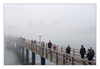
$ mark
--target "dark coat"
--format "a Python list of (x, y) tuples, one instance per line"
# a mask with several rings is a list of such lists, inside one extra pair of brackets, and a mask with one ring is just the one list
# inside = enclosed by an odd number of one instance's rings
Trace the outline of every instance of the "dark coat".
[(33, 44), (33, 40), (31, 40), (32, 45)]
[(80, 54), (82, 55), (86, 54), (86, 51), (84, 47), (80, 49)]
[(69, 54), (70, 54), (71, 48), (69, 47), (66, 48), (66, 53)]
[(90, 56), (93, 57), (94, 57), (94, 50), (90, 50)]
[(51, 48), (52, 44), (50, 41), (48, 44), (48, 48)]

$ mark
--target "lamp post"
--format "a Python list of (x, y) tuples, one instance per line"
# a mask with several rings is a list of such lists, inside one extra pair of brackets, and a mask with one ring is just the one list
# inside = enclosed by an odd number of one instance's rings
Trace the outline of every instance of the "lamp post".
[(41, 44), (41, 40), (42, 34), (41, 33), (37, 35), (39, 36), (39, 41)]
[[(45, 58), (41, 56), (41, 65), (45, 65)], [(42, 34), (40, 34), (42, 33), (38, 34), (39, 38), (40, 46), (41, 44), (41, 40)], [(40, 51), (43, 51), (42, 47), (41, 49), (40, 47)]]

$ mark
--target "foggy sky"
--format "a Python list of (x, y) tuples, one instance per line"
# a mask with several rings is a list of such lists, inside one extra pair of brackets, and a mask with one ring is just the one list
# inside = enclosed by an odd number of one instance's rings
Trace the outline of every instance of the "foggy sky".
[(52, 42), (59, 44), (65, 45), (70, 44), (77, 45), (84, 44), (88, 46), (89, 45), (91, 46), (92, 44), (95, 48), (96, 42), (95, 43), (96, 39), (96, 5), (94, 4), (4, 4), (4, 20), (5, 34), (18, 36), (18, 33), (20, 33), (22, 37), (24, 37), (30, 39), (34, 39), (38, 40), (38, 34), (41, 33), (42, 33), (42, 40), (48, 42), (48, 40), (52, 40)]

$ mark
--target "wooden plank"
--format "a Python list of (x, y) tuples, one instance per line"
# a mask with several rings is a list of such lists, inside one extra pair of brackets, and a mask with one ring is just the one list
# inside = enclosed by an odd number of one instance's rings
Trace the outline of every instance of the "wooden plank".
[(52, 61), (52, 50), (50, 53), (50, 61)]
[(73, 57), (75, 54), (75, 49), (73, 49)]
[(61, 52), (63, 52), (63, 47), (61, 47)]
[(58, 52), (56, 52), (56, 63), (58, 66)]
[(47, 57), (47, 48), (46, 50), (46, 59)]
[(65, 62), (65, 65), (73, 65), (69, 62)]
[(64, 64), (60, 61), (58, 61), (58, 65), (62, 65)]
[(52, 58), (52, 62), (56, 64), (56, 59)]
[(58, 45), (56, 50), (58, 51)]
[(65, 54), (63, 54), (63, 65), (65, 65), (65, 60), (66, 62), (65, 58)]
[(73, 66), (74, 64), (74, 57), (70, 57), (73, 59), (71, 59), (72, 63)]
[(56, 59), (56, 56), (52, 56), (52, 58)]

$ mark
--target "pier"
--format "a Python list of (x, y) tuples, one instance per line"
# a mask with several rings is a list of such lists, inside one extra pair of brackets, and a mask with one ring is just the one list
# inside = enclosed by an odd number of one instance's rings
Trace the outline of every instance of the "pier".
[[(5, 37), (5, 39), (6, 41), (4, 42), (10, 46), (12, 42), (13, 44), (12, 48), (14, 48), (15, 43), (16, 45), (15, 51), (16, 49), (20, 54), (20, 49), (22, 49), (22, 56), (24, 56), (24, 49), (26, 49), (26, 64), (28, 64), (29, 58), (29, 49), (32, 53), (32, 65), (35, 65), (35, 54), (36, 54), (40, 55), (41, 59), (41, 65), (45, 65), (45, 59), (49, 60), (51, 62), (55, 63), (57, 65), (89, 65), (89, 62), (91, 62), (92, 65), (96, 65), (96, 53), (94, 57), (95, 57), (95, 61), (89, 61), (88, 59), (83, 59), (81, 58), (79, 53), (79, 49), (77, 49), (71, 48), (71, 54), (70, 55), (65, 53), (65, 48), (67, 47), (63, 46), (59, 46), (58, 44), (56, 50), (52, 49), (54, 48), (49, 49), (46, 42), (46, 46), (45, 47), (39, 46), (37, 45), (39, 44), (33, 44), (35, 43), (31, 44), (31, 40), (20, 38), (12, 36), (9, 37)], [(68, 58), (69, 56), (70, 61), (65, 59)]]

